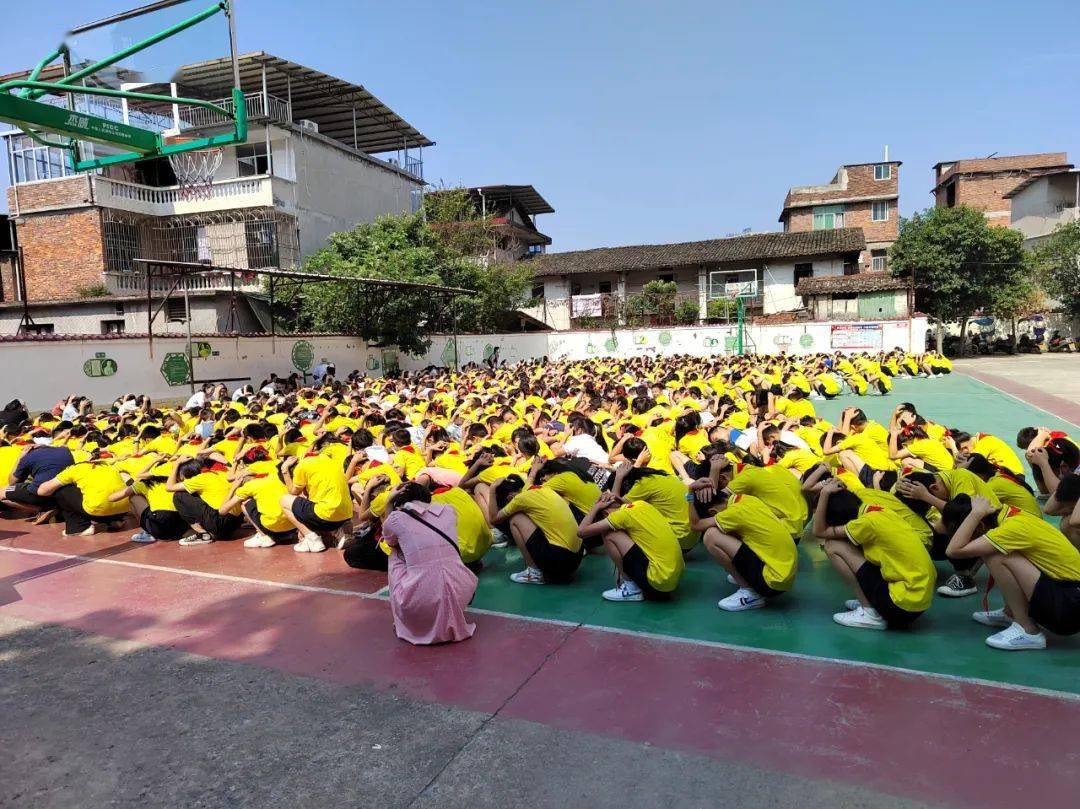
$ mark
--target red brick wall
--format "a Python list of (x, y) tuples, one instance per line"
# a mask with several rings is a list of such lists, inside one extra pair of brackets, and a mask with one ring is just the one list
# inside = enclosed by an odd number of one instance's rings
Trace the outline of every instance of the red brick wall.
[[(848, 199), (862, 197), (877, 197), (898, 195), (899, 164), (892, 163), (891, 177), (887, 180), (874, 180), (875, 165), (860, 165), (847, 167), (847, 187), (842, 190), (827, 192), (813, 192), (790, 196), (789, 202), (798, 203), (801, 198), (816, 200), (815, 204), (828, 205), (830, 199)], [(889, 220), (884, 222), (872, 222), (872, 200), (841, 203), (845, 206), (845, 227), (862, 227), (868, 242), (895, 240), (898, 230), (897, 200), (889, 200), (890, 209)], [(801, 207), (789, 210), (786, 215), (786, 229), (790, 232), (800, 232), (813, 230), (813, 207)]]
[(985, 212), (1002, 212), (997, 216), (989, 217), (990, 224), (1008, 226), (1010, 221), (1011, 201), (1002, 196), (1017, 186), (1023, 178), (1014, 174), (1010, 176), (979, 176), (971, 178), (961, 178), (955, 181), (956, 187), (956, 204), (969, 206)]
[(98, 208), (88, 208), (80, 210), (33, 214), (19, 218), (18, 239), (22, 248), (28, 298), (34, 300), (56, 299), (78, 297), (78, 289), (102, 283), (104, 264), (101, 214)]
[(91, 203), (90, 175), (80, 175), (60, 180), (56, 180), (33, 183), (18, 186), (16, 204), (16, 190), (13, 186), (7, 189), (8, 208), (10, 212), (22, 214), (35, 211), (87, 206)]
[(872, 221), (872, 202), (857, 202), (845, 204), (845, 227), (862, 227), (867, 242), (894, 242), (898, 234), (898, 214), (896, 208), (896, 201), (889, 200), (888, 220), (879, 222)]

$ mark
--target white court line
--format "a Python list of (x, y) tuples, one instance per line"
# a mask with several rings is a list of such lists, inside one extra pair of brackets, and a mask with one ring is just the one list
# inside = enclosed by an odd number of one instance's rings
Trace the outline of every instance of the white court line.
[(1080, 425), (1065, 418), (1021, 397), (1003, 389), (991, 383), (963, 371), (958, 371), (958, 373), (995, 391), (1011, 398), (1025, 405), (1033, 408), (1055, 419), (1080, 429)]
[[(542, 623), (565, 628), (582, 628), (612, 634), (661, 642), (830, 664), (850, 668), (875, 669), (960, 684), (971, 684), (1080, 703), (1080, 694), (1017, 684), (913, 669), (897, 666), (757, 647), (632, 630), (582, 622), (576, 622), (469, 607), (468, 612), (527, 622)], [(228, 582), (265, 586), (273, 588), (382, 601), (388, 600), (384, 588), (376, 593), (365, 593), (205, 572), (115, 559), (100, 558), (0, 545), (1, 551), (119, 566)]]

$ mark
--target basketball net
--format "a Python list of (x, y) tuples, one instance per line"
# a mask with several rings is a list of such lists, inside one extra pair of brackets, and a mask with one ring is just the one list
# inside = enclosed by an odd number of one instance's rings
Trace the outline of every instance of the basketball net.
[[(187, 200), (203, 200), (211, 198), (214, 177), (223, 160), (223, 150), (219, 148), (210, 148), (169, 154), (168, 158), (177, 180), (178, 192), (181, 198)], [(168, 140), (172, 144), (187, 142), (190, 138), (173, 137)]]

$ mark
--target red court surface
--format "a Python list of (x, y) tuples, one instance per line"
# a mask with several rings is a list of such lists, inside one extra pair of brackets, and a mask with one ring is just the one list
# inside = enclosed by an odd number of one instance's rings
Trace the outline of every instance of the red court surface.
[(1069, 743), (1080, 726), (1080, 699), (1070, 696), (890, 670), (886, 668), (663, 639), (570, 624), (477, 613), (478, 639), (437, 649), (412, 647), (394, 638), (387, 603), (376, 595), (383, 577), (343, 570), (337, 554), (245, 553), (234, 542), (189, 549), (172, 544), (133, 545), (120, 534), (89, 539), (59, 538), (53, 528), (35, 528), (22, 535), (23, 523), (8, 523), (0, 541), (0, 610), (3, 615), (328, 681), (373, 686), (412, 698), (728, 760), (743, 761), (777, 771), (836, 780), (928, 802), (967, 806), (1015, 806), (1037, 788), (1041, 805), (1074, 805), (1080, 762)]

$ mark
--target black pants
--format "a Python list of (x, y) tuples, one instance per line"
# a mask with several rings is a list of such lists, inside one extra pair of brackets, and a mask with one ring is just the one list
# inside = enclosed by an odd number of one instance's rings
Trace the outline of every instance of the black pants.
[(69, 534), (76, 534), (87, 530), (94, 522), (109, 524), (120, 522), (127, 516), (123, 514), (107, 517), (92, 516), (84, 510), (82, 493), (75, 484), (68, 484), (63, 486), (54, 493), (53, 499), (65, 522), (65, 531)]
[(949, 537), (945, 535), (934, 533), (930, 553), (931, 558), (936, 561), (948, 560), (958, 575), (972, 576), (978, 568), (980, 562), (980, 558), (956, 558), (948, 556), (945, 552), (949, 542)]
[(45, 497), (37, 494), (30, 490), (31, 483), (23, 482), (15, 485), (8, 490), (4, 498), (11, 502), (38, 508), (42, 511), (45, 511), (55, 507), (55, 502), (53, 496)]
[(187, 492), (177, 492), (174, 496), (174, 504), (179, 515), (189, 525), (200, 524), (215, 540), (230, 539), (242, 522), (242, 518), (237, 515), (222, 515), (200, 498)]

